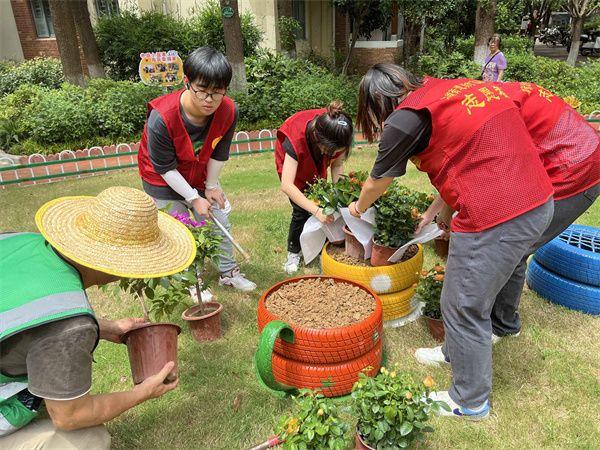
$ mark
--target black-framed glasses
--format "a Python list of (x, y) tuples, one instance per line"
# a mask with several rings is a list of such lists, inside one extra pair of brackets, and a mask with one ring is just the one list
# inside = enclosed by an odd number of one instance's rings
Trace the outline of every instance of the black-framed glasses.
[(217, 102), (222, 100), (222, 99), (225, 95), (225, 93), (214, 92), (210, 93), (205, 91), (201, 89), (194, 89), (192, 85), (188, 83), (188, 88), (192, 91), (197, 99), (201, 101), (205, 101), (206, 100), (210, 97), (213, 101)]

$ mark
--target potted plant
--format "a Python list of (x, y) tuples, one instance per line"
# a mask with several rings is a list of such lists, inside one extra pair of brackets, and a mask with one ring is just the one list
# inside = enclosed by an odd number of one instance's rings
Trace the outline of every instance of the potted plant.
[(389, 265), (388, 259), (403, 245), (412, 239), (413, 235), (421, 214), (431, 203), (432, 196), (416, 191), (394, 183), (378, 200), (374, 205), (375, 209), (375, 224), (376, 228), (373, 240), (373, 247), (371, 257), (371, 265), (376, 266)]
[(204, 303), (201, 299), (200, 293), (208, 287), (204, 277), (202, 277), (206, 261), (210, 260), (216, 263), (220, 252), (219, 247), (222, 238), (216, 231), (213, 224), (204, 221), (198, 222), (193, 220), (186, 214), (177, 214), (172, 215), (186, 225), (194, 237), (197, 249), (196, 257), (191, 265), (184, 271), (171, 277), (170, 283), (171, 287), (170, 292), (166, 292), (155, 301), (155, 306), (161, 309), (161, 304), (168, 300), (169, 295), (174, 302), (186, 303), (189, 299), (190, 286), (194, 288), (198, 296), (198, 303), (188, 308), (182, 312), (182, 319), (188, 323), (195, 339), (200, 342), (218, 339), (222, 335), (220, 315), (223, 309), (222, 305), (215, 301)]
[(275, 431), (278, 435), (280, 441), (283, 441), (283, 449), (288, 450), (302, 449), (313, 450), (329, 449), (336, 450), (346, 449), (349, 442), (347, 434), (349, 426), (339, 418), (338, 407), (331, 399), (307, 389), (302, 389), (294, 399), (295, 409), (294, 415), (290, 417), (286, 415), (281, 417)]
[(357, 417), (356, 440), (356, 449), (405, 448), (417, 441), (423, 440), (426, 432), (434, 432), (433, 428), (426, 424), (432, 412), (440, 408), (449, 409), (446, 403), (432, 400), (428, 396), (434, 384), (433, 379), (429, 376), (419, 383), (408, 373), (399, 371), (395, 368), (388, 370), (384, 366), (376, 377), (371, 377), (361, 374), (359, 380), (355, 385), (351, 394), (353, 402), (352, 407)]
[(445, 273), (445, 269), (443, 265), (438, 264), (428, 271), (424, 269), (421, 273), (421, 278), (417, 287), (417, 294), (424, 303), (423, 314), (426, 318), (428, 327), (432, 336), (441, 343), (444, 339), (444, 329), (441, 312), (440, 300)]

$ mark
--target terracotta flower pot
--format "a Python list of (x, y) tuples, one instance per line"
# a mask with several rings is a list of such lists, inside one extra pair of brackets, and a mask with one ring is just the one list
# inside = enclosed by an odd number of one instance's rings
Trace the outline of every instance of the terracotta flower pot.
[(195, 305), (189, 308), (182, 313), (182, 319), (187, 322), (194, 337), (198, 342), (217, 340), (222, 336), (221, 321), (221, 314), (223, 307), (220, 303), (214, 302), (208, 302), (204, 304), (205, 311), (203, 315), (200, 312), (201, 305)]
[(428, 317), (426, 317), (428, 327), (431, 334), (436, 341), (440, 342), (444, 341), (445, 332), (444, 327), (443, 320), (439, 319), (435, 319)]
[(364, 247), (353, 234), (345, 225), (343, 229), (346, 237), (345, 240), (345, 253), (350, 256), (359, 259), (365, 259)]
[(357, 427), (355, 438), (355, 450), (375, 450), (375, 448), (368, 445), (363, 439)]
[(159, 372), (163, 368), (165, 364), (171, 361), (175, 362), (175, 366), (165, 381), (174, 381), (177, 377), (177, 345), (178, 335), (181, 331), (180, 327), (174, 324), (164, 323), (148, 323), (127, 332), (122, 340), (127, 346), (134, 384), (139, 384), (149, 377)]
[(439, 256), (443, 258), (447, 258), (449, 250), (449, 240), (447, 240), (436, 238), (434, 241), (435, 249), (435, 253)]
[(382, 266), (394, 264), (387, 260), (399, 249), (395, 248), (381, 245), (374, 241), (373, 244), (371, 256), (371, 266)]

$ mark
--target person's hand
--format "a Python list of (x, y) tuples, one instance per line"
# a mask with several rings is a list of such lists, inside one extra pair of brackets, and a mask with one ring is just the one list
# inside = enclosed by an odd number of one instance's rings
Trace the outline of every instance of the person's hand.
[(434, 218), (433, 216), (426, 211), (426, 212), (421, 215), (419, 219), (419, 221), (415, 229), (415, 235), (416, 235), (422, 232), (423, 228), (433, 222)]
[(225, 208), (225, 197), (224, 193), (222, 189), (217, 187), (213, 189), (206, 189), (205, 194), (206, 200), (208, 200), (211, 204), (216, 202), (221, 210)]
[(449, 233), (450, 229), (450, 225), (453, 211), (448, 208), (444, 208), (436, 217), (436, 223), (440, 229), (444, 231)]
[(141, 383), (133, 388), (139, 391), (145, 400), (150, 399), (157, 398), (176, 388), (179, 382), (179, 380), (174, 373), (171, 373), (174, 368), (175, 364), (172, 360), (162, 368), (160, 372), (147, 378)]
[(361, 213), (358, 210), (356, 206), (356, 202), (357, 204), (356, 200), (355, 202), (351, 202), (348, 207), (350, 214), (354, 217), (359, 218), (361, 217)]
[(207, 217), (209, 214), (209, 210), (211, 206), (211, 202), (204, 198), (200, 197), (199, 197), (191, 201), (191, 203), (193, 208), (199, 215), (203, 217)]
[(327, 215), (323, 214), (323, 211), (320, 207), (314, 214), (321, 223), (326, 224), (330, 224), (334, 222), (334, 218), (333, 215)]
[(113, 321), (103, 320), (101, 327), (101, 338), (114, 343), (121, 343), (123, 335), (129, 331), (136, 328), (146, 321), (142, 318), (125, 318)]

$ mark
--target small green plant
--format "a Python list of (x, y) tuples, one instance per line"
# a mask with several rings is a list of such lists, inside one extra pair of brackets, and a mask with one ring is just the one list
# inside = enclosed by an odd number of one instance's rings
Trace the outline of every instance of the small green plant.
[(444, 278), (445, 276), (445, 268), (439, 263), (429, 270), (421, 270), (421, 277), (416, 290), (417, 294), (424, 303), (423, 314), (427, 317), (440, 320), (442, 318), (441, 311), (440, 301)]
[[(201, 292), (208, 287), (207, 279), (201, 278), (207, 258), (215, 264), (219, 255), (219, 247), (222, 237), (217, 233), (214, 224), (205, 221), (197, 222), (191, 219), (187, 213), (173, 213), (171, 215), (188, 227), (194, 238), (197, 250), (195, 258), (191, 265), (183, 271), (167, 277), (147, 279), (122, 279), (117, 283), (116, 290), (108, 291), (116, 296), (118, 289), (128, 293), (139, 299), (143, 310), (145, 319), (161, 320), (172, 315), (176, 312), (181, 312), (191, 305), (190, 288), (195, 287), (199, 297)], [(203, 305), (200, 300), (200, 315), (204, 312)], [(146, 307), (145, 298), (150, 302), (150, 310)]]
[(351, 172), (347, 175), (342, 175), (336, 183), (322, 179), (318, 179), (310, 185), (306, 193), (307, 197), (323, 209), (323, 213), (327, 215), (332, 214), (342, 207), (346, 207), (352, 202), (358, 199), (363, 185), (368, 175), (364, 170), (357, 172)]
[(424, 440), (425, 433), (435, 430), (426, 424), (431, 413), (441, 408), (448, 409), (448, 405), (443, 402), (437, 402), (427, 397), (435, 383), (429, 375), (421, 382), (415, 381), (411, 374), (397, 371), (395, 366), (391, 371), (382, 366), (380, 373), (374, 377), (369, 377), (363, 373), (359, 373), (359, 379), (352, 390), (353, 409), (358, 419), (357, 426), (357, 431), (364, 442), (371, 447), (379, 449), (390, 449), (405, 448), (418, 440)]
[(283, 450), (319, 450), (323, 449), (342, 450), (347, 448), (348, 442), (348, 425), (338, 417), (338, 408), (331, 399), (307, 389), (302, 389), (294, 399), (295, 409), (294, 415), (281, 417), (275, 431), (283, 442)]

